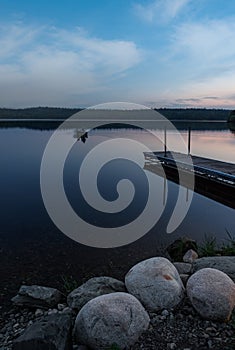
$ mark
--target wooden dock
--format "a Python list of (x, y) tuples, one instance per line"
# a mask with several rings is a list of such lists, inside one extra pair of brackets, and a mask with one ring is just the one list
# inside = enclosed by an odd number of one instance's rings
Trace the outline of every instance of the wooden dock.
[[(181, 173), (181, 185), (191, 189), (188, 180), (188, 174), (194, 172), (195, 176), (195, 182), (194, 191), (227, 206), (235, 209), (235, 164), (223, 162), (197, 156), (190, 156), (193, 162), (193, 166), (190, 164), (188, 155), (179, 153), (165, 152), (156, 152), (152, 153), (145, 153), (145, 169), (150, 171), (158, 175), (162, 176), (162, 172), (161, 169), (163, 168), (167, 178), (175, 183), (179, 183), (179, 170)], [(177, 162), (173, 159), (177, 159)]]

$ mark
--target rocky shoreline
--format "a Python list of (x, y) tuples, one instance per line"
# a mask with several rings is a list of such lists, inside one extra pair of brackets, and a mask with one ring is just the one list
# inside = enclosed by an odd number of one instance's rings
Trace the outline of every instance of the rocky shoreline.
[[(89, 280), (66, 296), (53, 288), (34, 286), (22, 286), (18, 294), (13, 300), (14, 306), (3, 314), (4, 323), (0, 335), (0, 350), (11, 350), (46, 349), (45, 344), (55, 350), (86, 349), (108, 349), (112, 350), (125, 349), (137, 350), (144, 349), (154, 349), (205, 350), (203, 349), (230, 350), (235, 349), (235, 315), (233, 310), (235, 305), (235, 257), (219, 257), (198, 258), (196, 253), (190, 249), (184, 257), (184, 262), (177, 262), (173, 264), (167, 259), (160, 257), (145, 260), (134, 266), (127, 274), (124, 282), (108, 277), (97, 277)], [(40, 342), (45, 343), (43, 348)]]
[[(235, 326), (232, 322), (224, 324), (224, 323), (210, 321), (201, 319), (194, 310), (187, 298), (173, 311), (164, 310), (160, 313), (150, 313), (150, 324), (148, 330), (142, 334), (131, 350), (166, 350), (170, 349), (181, 350), (202, 350), (206, 349), (223, 350), (233, 350), (235, 342), (234, 334), (235, 330)], [(8, 350), (12, 349), (13, 341), (22, 334), (24, 333), (25, 329), (48, 314), (63, 312), (60, 305), (58, 308), (45, 311), (37, 308), (35, 312), (28, 308), (13, 308), (4, 314), (5, 321), (5, 325), (1, 331), (0, 340), (0, 349)], [(73, 345), (73, 349), (82, 350), (88, 350), (86, 346)], [(69, 310), (65, 308), (65, 313)]]

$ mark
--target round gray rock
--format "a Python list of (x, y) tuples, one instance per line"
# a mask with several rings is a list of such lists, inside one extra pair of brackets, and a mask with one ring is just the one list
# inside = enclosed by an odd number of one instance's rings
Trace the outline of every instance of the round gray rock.
[(147, 310), (155, 312), (164, 309), (174, 308), (184, 297), (184, 287), (178, 272), (174, 265), (166, 258), (156, 257), (141, 262), (134, 266), (127, 274), (125, 278), (125, 282), (128, 292), (135, 296), (145, 306)]
[(148, 315), (144, 308), (138, 300), (130, 294), (120, 292), (100, 296), (88, 302), (79, 312), (75, 321), (74, 334), (76, 341), (86, 345), (93, 349), (101, 350), (110, 348), (115, 344), (120, 349), (127, 348), (135, 343), (143, 331), (145, 331), (148, 327), (150, 320)]
[(205, 257), (195, 260), (193, 264), (193, 268), (192, 272), (195, 272), (201, 269), (206, 268), (213, 268), (221, 271), (228, 275), (235, 283), (235, 256), (216, 256), (214, 257)]
[(191, 276), (188, 281), (186, 287), (187, 293), (190, 300), (193, 306), (200, 315), (205, 319), (215, 320), (220, 321), (227, 321), (230, 317), (233, 309), (235, 305), (235, 285), (233, 281), (226, 274), (221, 271), (211, 268), (205, 268), (200, 270)]
[(116, 279), (109, 277), (103, 276), (101, 277), (95, 277), (90, 279), (86, 282), (70, 293), (67, 298), (67, 302), (70, 307), (74, 309), (80, 310), (87, 302), (96, 297), (102, 295), (117, 292), (125, 292), (126, 290), (124, 283)]

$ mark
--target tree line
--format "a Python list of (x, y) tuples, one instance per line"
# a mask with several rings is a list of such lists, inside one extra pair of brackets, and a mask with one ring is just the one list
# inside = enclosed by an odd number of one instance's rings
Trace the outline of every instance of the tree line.
[[(16, 109), (0, 108), (0, 118), (3, 119), (66, 119), (76, 113), (82, 110), (82, 108), (70, 108), (48, 107), (31, 107), (33, 108)], [(217, 109), (195, 108), (161, 108), (159, 109), (154, 109), (163, 115), (170, 120), (228, 120), (231, 111), (224, 109)]]

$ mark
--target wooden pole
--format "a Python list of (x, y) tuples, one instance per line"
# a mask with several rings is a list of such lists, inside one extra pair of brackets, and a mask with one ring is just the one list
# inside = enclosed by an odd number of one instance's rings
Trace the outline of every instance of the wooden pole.
[(167, 179), (166, 181), (166, 176), (164, 173), (164, 180), (163, 195), (163, 203), (164, 207), (166, 203), (166, 183)]
[(166, 142), (167, 144), (167, 136), (166, 125), (164, 128), (164, 157), (166, 157), (167, 147)]
[(188, 130), (188, 155), (190, 155), (191, 151), (191, 127), (189, 127)]

